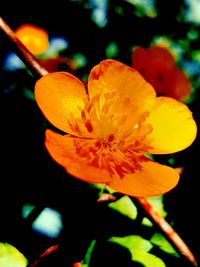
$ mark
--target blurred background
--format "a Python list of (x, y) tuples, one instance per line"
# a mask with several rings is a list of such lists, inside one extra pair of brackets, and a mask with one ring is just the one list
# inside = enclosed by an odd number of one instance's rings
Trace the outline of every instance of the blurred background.
[[(0, 242), (7, 242), (17, 247), (31, 263), (43, 251), (52, 245), (59, 243), (61, 248), (41, 262), (38, 266), (71, 266), (74, 262), (83, 260), (86, 252), (92, 240), (96, 240), (89, 267), (110, 266), (148, 266), (138, 262), (132, 261), (128, 250), (114, 243), (111, 244), (105, 241), (112, 236), (121, 236), (133, 234), (140, 235), (147, 239), (157, 230), (156, 226), (150, 227), (141, 226), (141, 218), (145, 216), (143, 210), (138, 207), (139, 214), (137, 220), (133, 221), (108, 208), (107, 203), (97, 203), (99, 189), (70, 177), (66, 172), (51, 159), (44, 147), (44, 129), (51, 127), (42, 115), (35, 102), (33, 91), (37, 77), (26, 68), (15, 52), (11, 43), (4, 34), (0, 31), (0, 97), (1, 119), (1, 147), (0, 226)], [(200, 44), (199, 38), (200, 30), (200, 0), (178, 0), (174, 1), (148, 0), (101, 0), (75, 0), (73, 1), (63, 1), (54, 6), (54, 13), (47, 13), (40, 15), (1, 15), (7, 24), (14, 30), (21, 25), (27, 23), (33, 24), (46, 30), (49, 36), (49, 49), (38, 57), (47, 69), (52, 67), (51, 71), (62, 70), (71, 72), (79, 78), (85, 80), (92, 67), (105, 58), (113, 58), (131, 66), (133, 48), (139, 46), (148, 48), (153, 45), (157, 45), (167, 48), (173, 54), (177, 64), (186, 74), (190, 81), (192, 89), (189, 96), (185, 102), (191, 110), (198, 126), (200, 122)], [(200, 143), (198, 134), (195, 142), (187, 149), (172, 155), (165, 155), (154, 157), (158, 162), (175, 167), (184, 167), (180, 181), (176, 188), (165, 194), (163, 200), (165, 210), (167, 214), (166, 218), (173, 226), (200, 261), (199, 210), (199, 155)], [(163, 260), (166, 266), (192, 266), (181, 257), (177, 258), (155, 248), (152, 253)]]

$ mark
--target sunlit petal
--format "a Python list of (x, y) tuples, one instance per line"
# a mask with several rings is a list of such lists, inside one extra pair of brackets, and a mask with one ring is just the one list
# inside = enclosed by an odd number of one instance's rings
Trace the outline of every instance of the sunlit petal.
[(48, 74), (37, 81), (35, 88), (35, 96), (37, 103), (47, 119), (56, 127), (64, 132), (74, 134), (80, 136), (82, 135), (81, 124), (79, 123), (81, 116), (81, 111), (84, 107), (87, 96), (84, 86), (81, 81), (72, 75), (68, 73), (62, 72), (57, 72)]
[(191, 145), (194, 140), (196, 136), (197, 131), (197, 127), (191, 112), (188, 107), (180, 102), (168, 97), (158, 97), (155, 102), (154, 106), (149, 115), (147, 122), (152, 125), (153, 131), (149, 134), (149, 138), (151, 138), (151, 144), (152, 148), (149, 153), (161, 154), (172, 153), (180, 151), (186, 148)]
[[(46, 137), (45, 144), (50, 154), (55, 161), (59, 164), (65, 168), (68, 173), (78, 178), (87, 182), (98, 183), (105, 182), (109, 180), (109, 175), (107, 171), (103, 169), (97, 168), (93, 164), (89, 164), (94, 158), (92, 150), (95, 145), (95, 141), (91, 139), (87, 139), (75, 138), (68, 135), (63, 136), (54, 132), (50, 130), (46, 130)], [(86, 146), (88, 143), (88, 151), (82, 151), (82, 147), (78, 145), (80, 141), (85, 141)], [(89, 150), (91, 147), (91, 151)], [(91, 158), (90, 154), (91, 152)]]
[(144, 110), (151, 105), (152, 102), (156, 95), (154, 90), (150, 84), (148, 84), (138, 72), (132, 68), (120, 62), (110, 59), (108, 59), (103, 61), (92, 69), (88, 78), (88, 87), (89, 97), (92, 98), (96, 95), (110, 93), (114, 93), (120, 97), (124, 97), (125, 95), (131, 99), (134, 99), (135, 106), (143, 106)]
[(122, 193), (132, 196), (151, 196), (160, 195), (167, 192), (177, 185), (179, 179), (179, 175), (177, 171), (167, 166), (163, 165), (151, 161), (147, 161), (142, 163), (142, 169), (133, 173), (125, 175), (122, 179), (117, 176), (113, 177), (110, 183), (107, 183), (110, 187)]
[(106, 136), (118, 132), (117, 136), (124, 137), (129, 135), (132, 128), (137, 127), (141, 120), (152, 106), (154, 102), (156, 95), (154, 90), (150, 84), (146, 82), (138, 72), (122, 63), (114, 60), (109, 59), (103, 61), (98, 65), (95, 66), (90, 73), (88, 80), (88, 87), (89, 97), (93, 105), (94, 115), (90, 112), (93, 121), (93, 125), (96, 125), (95, 129), (101, 129), (101, 136)]

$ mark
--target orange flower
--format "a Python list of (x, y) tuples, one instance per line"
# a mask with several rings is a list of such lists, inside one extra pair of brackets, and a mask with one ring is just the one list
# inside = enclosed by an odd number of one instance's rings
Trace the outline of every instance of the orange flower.
[(23, 44), (35, 55), (39, 55), (43, 53), (47, 50), (49, 45), (48, 34), (43, 28), (30, 24), (21, 24), (15, 31), (16, 35)]
[(196, 124), (188, 107), (174, 99), (166, 97), (157, 97), (152, 86), (144, 80), (137, 71), (115, 60), (108, 59), (101, 62), (92, 69), (88, 78), (87, 90), (82, 82), (72, 75), (66, 72), (57, 72), (48, 74), (37, 81), (35, 88), (35, 98), (45, 117), (56, 127), (65, 133), (62, 135), (48, 129), (46, 133), (45, 145), (50, 154), (55, 161), (65, 168), (68, 173), (82, 180), (93, 183), (105, 183), (113, 189), (131, 196), (150, 196), (163, 194), (173, 188), (179, 180), (179, 173), (173, 168), (154, 162), (148, 158), (145, 154), (158, 154), (173, 153), (184, 149), (192, 143), (196, 136)]
[(158, 96), (168, 96), (182, 101), (189, 97), (191, 90), (191, 85), (188, 78), (184, 72), (177, 67), (174, 59), (170, 52), (166, 49), (162, 47), (157, 46), (153, 46), (146, 49), (142, 47), (138, 47), (133, 50), (132, 59), (132, 67), (136, 69), (145, 79), (148, 82), (153, 86)]

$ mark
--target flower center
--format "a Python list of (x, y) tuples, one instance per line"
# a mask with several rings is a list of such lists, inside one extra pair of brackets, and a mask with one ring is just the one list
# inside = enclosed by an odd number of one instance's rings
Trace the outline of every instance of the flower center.
[(108, 171), (111, 178), (117, 175), (122, 179), (126, 174), (133, 173), (142, 168), (142, 162), (148, 159), (143, 155), (148, 152), (150, 148), (150, 140), (148, 136), (152, 129), (151, 125), (147, 124), (146, 119), (149, 115), (149, 111), (142, 112), (139, 105), (131, 98), (122, 94), (120, 95), (115, 92), (105, 94), (97, 95), (90, 100), (80, 112), (81, 116), (80, 121), (80, 125), (82, 124), (82, 130), (85, 131), (82, 138), (74, 138), (74, 146), (79, 158), (92, 167)]
[(151, 147), (144, 142), (144, 139), (138, 139), (131, 143), (129, 141), (130, 135), (128, 138), (119, 141), (116, 139), (114, 134), (110, 134), (106, 139), (84, 139), (80, 138), (74, 139), (74, 144), (77, 154), (89, 165), (96, 168), (103, 169), (108, 171), (111, 178), (115, 175), (118, 175), (121, 179), (126, 175), (124, 174), (133, 173), (138, 170), (141, 170), (142, 166), (141, 163), (148, 160), (144, 155)]

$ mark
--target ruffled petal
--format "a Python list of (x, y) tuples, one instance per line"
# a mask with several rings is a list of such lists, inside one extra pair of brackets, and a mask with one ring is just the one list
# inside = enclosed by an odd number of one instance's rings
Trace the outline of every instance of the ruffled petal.
[(133, 173), (127, 174), (122, 178), (116, 175), (107, 185), (118, 192), (132, 196), (139, 197), (144, 197), (160, 195), (169, 191), (177, 185), (179, 178), (179, 173), (174, 169), (170, 167), (163, 165), (157, 163), (152, 161), (146, 161), (142, 163), (142, 169)]
[(35, 95), (36, 101), (42, 111), (49, 122), (59, 129), (67, 133), (70, 133), (78, 136), (82, 136), (82, 132), (84, 132), (83, 126), (80, 122), (81, 122), (81, 110), (85, 107), (85, 103), (87, 96), (84, 86), (82, 82), (72, 75), (66, 72), (55, 72), (46, 75), (38, 80), (35, 86)]
[(111, 97), (119, 96), (121, 99), (125, 96), (130, 99), (134, 99), (134, 103), (136, 107), (142, 107), (145, 111), (150, 105), (151, 107), (152, 102), (156, 96), (155, 91), (151, 85), (145, 81), (141, 75), (134, 69), (120, 62), (110, 59), (108, 59), (103, 61), (99, 64), (94, 67), (91, 71), (88, 78), (88, 90), (90, 99), (98, 95), (106, 94)]
[(158, 97), (155, 101), (154, 105), (146, 121), (148, 123), (152, 126), (152, 130), (153, 129), (149, 135), (150, 141), (152, 148), (148, 153), (153, 154), (164, 154), (177, 152), (182, 150), (190, 146), (196, 137), (197, 131), (197, 126), (193, 118), (192, 113), (187, 106), (180, 102), (174, 99), (166, 97)]
[[(75, 138), (69, 135), (63, 136), (54, 132), (50, 130), (47, 130), (46, 133), (45, 145), (52, 158), (59, 164), (65, 168), (68, 173), (84, 181), (94, 183), (103, 183), (109, 181), (109, 175), (107, 171), (103, 169), (97, 168), (93, 164), (89, 164), (90, 153), (93, 154), (92, 150), (95, 141), (92, 139)], [(84, 145), (88, 145), (88, 151), (83, 151), (81, 144)], [(91, 161), (93, 157), (94, 159), (94, 155), (91, 155)]]

